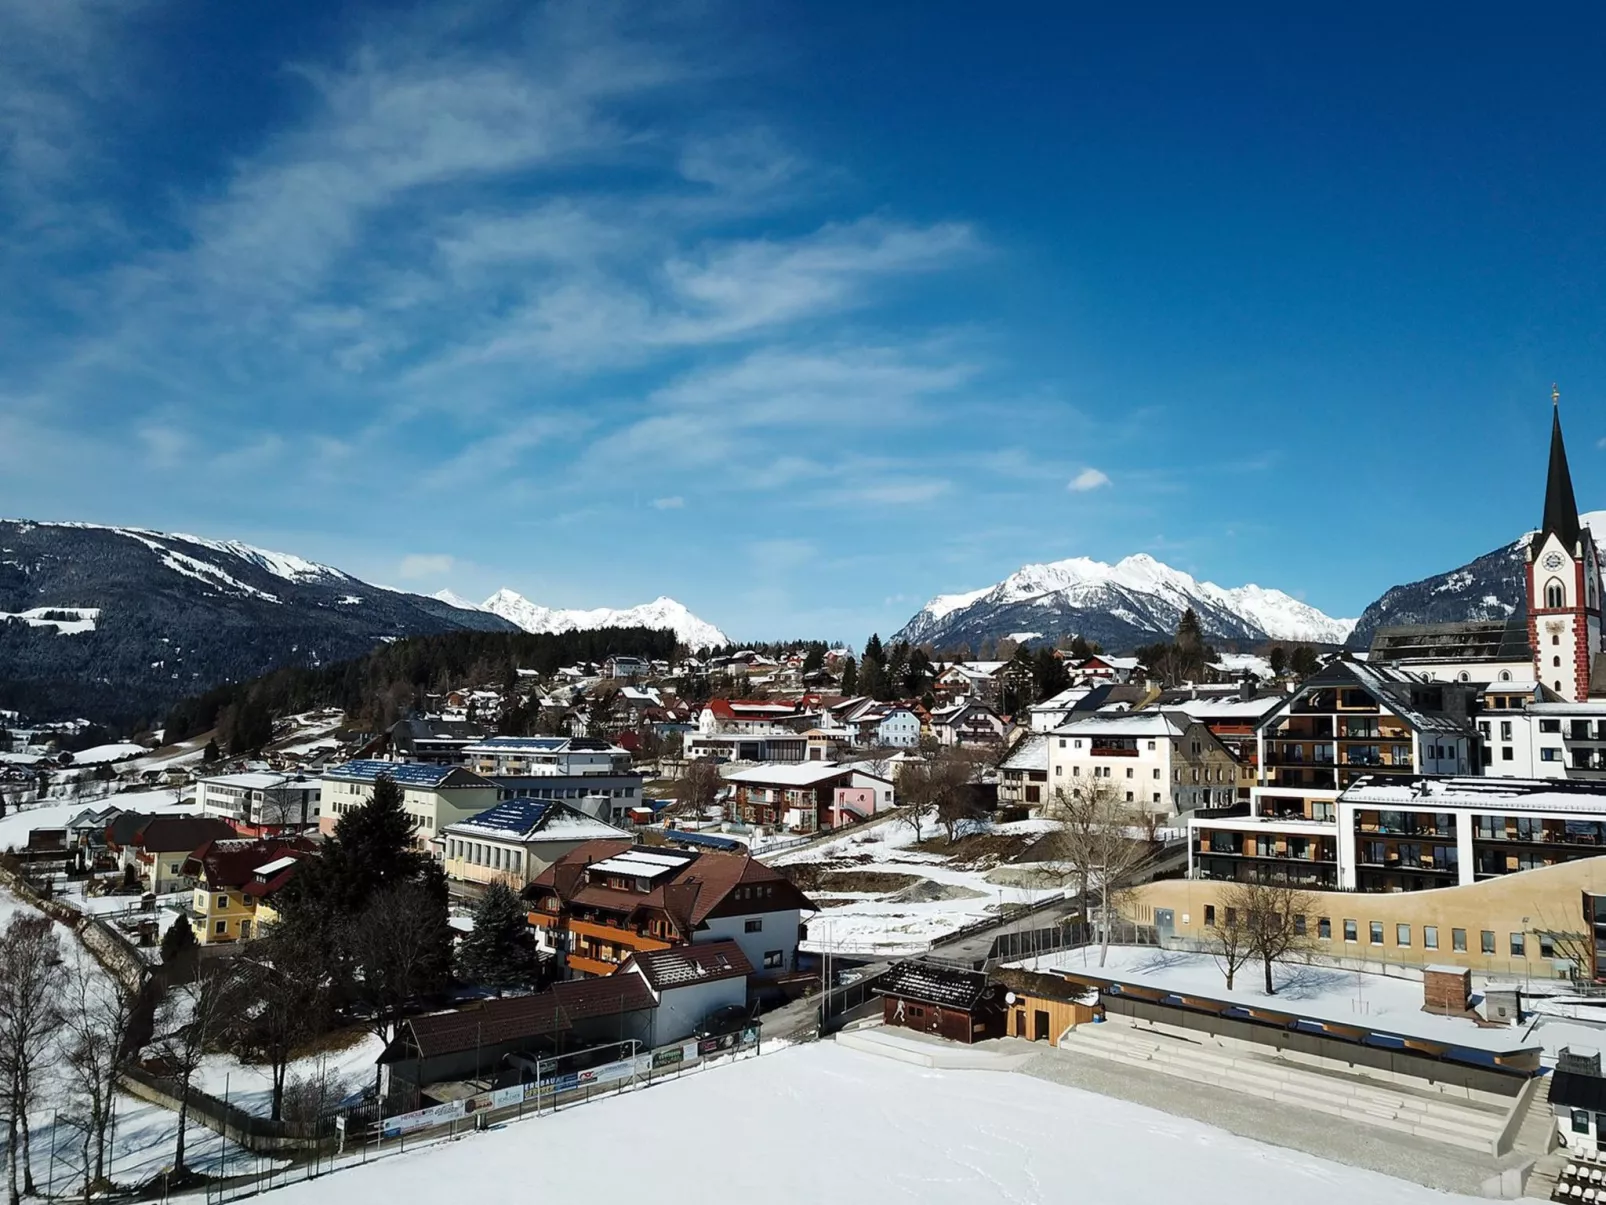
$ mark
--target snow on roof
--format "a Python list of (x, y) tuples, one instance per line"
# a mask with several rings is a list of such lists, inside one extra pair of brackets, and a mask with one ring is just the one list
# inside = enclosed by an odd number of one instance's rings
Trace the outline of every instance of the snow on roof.
[(1427, 806), (1436, 808), (1469, 807), (1499, 810), (1606, 815), (1606, 784), (1561, 780), (1533, 780), (1509, 778), (1458, 777), (1438, 779), (1388, 778), (1364, 776), (1339, 794), (1340, 801), (1400, 808)]
[(1233, 718), (1258, 719), (1278, 707), (1283, 702), (1283, 696), (1274, 695), (1250, 700), (1211, 698), (1188, 699), (1178, 703), (1167, 705), (1172, 709), (1182, 711), (1194, 718), (1204, 720), (1211, 718)]
[(197, 781), (210, 785), (230, 786), (246, 789), (273, 789), (288, 786), (317, 790), (320, 782), (315, 778), (311, 779), (285, 774), (266, 772), (249, 772), (205, 777)]
[(569, 840), (602, 839), (629, 836), (625, 832), (565, 805), (548, 799), (520, 797), (505, 800), (467, 819), (444, 827), (442, 833), (521, 842), (539, 838)]
[(285, 856), (269, 862), (254, 869), (253, 873), (259, 875), (265, 875), (270, 877), (296, 864), (300, 860), (292, 856)]
[(1116, 714), (1102, 712), (1093, 716), (1073, 719), (1053, 730), (1057, 734), (1081, 737), (1096, 736), (1111, 736), (1178, 737), (1184, 734), (1185, 728), (1164, 711), (1142, 711)]
[(1045, 734), (1032, 734), (1023, 739), (1000, 764), (1000, 769), (1007, 770), (1047, 771), (1049, 756), (1049, 737)]
[(735, 771), (724, 776), (727, 781), (765, 785), (802, 786), (814, 785), (855, 772), (854, 766), (825, 762), (805, 762), (801, 763), (768, 763)]

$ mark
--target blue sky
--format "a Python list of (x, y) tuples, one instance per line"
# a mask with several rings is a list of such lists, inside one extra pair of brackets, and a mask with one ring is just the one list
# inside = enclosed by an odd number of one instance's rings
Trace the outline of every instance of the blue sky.
[(1538, 522), (1550, 381), (1559, 380), (1581, 504), (1606, 508), (1606, 130), (1600, 12), (1461, 8), (1451, 23), (1418, 6), (1237, 9), (936, 3), (438, 4), (216, 4), (191, 0), (0, 0), (0, 514), (132, 524), (249, 540), (337, 564), (373, 581), (480, 597), (505, 584), (546, 605), (625, 605), (668, 592), (736, 636), (849, 636), (894, 629), (932, 594), (986, 585), (1028, 561), (1146, 552), (1217, 583), (1277, 586), (1335, 614), (1354, 614), (1387, 586), (1461, 564)]

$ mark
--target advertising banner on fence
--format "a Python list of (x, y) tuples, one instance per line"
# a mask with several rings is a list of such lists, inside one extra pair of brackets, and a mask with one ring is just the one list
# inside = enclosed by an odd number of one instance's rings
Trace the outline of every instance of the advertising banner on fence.
[(467, 1113), (466, 1101), (457, 1100), (385, 1119), (380, 1124), (381, 1133), (384, 1138), (395, 1137), (407, 1132), (447, 1123), (464, 1117)]

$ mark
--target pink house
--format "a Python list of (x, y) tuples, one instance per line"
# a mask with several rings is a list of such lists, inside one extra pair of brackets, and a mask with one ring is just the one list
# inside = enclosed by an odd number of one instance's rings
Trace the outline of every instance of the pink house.
[(830, 827), (840, 827), (857, 823), (874, 815), (877, 807), (876, 790), (869, 787), (838, 787), (834, 789), (830, 812)]

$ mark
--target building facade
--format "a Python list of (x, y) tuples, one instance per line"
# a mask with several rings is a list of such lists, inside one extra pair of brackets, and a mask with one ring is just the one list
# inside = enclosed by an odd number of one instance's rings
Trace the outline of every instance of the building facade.
[(265, 834), (316, 828), (320, 822), (321, 781), (300, 775), (258, 772), (215, 776), (198, 779), (196, 783), (196, 803), (203, 814), (228, 820), (244, 833)]
[(434, 840), (449, 880), (482, 884), (502, 881), (520, 890), (545, 869), (586, 842), (600, 839), (630, 840), (628, 833), (570, 806), (550, 800), (527, 798), (508, 799), (466, 820), (446, 825)]
[(1049, 803), (1055, 791), (1074, 792), (1086, 783), (1106, 783), (1118, 799), (1160, 815), (1183, 815), (1199, 809), (1231, 806), (1238, 794), (1241, 765), (1206, 725), (1180, 712), (1152, 711), (1094, 715), (1073, 721), (1047, 734), (1047, 777), (1042, 799)]
[(414, 824), (414, 841), (420, 850), (434, 851), (433, 839), (447, 826), (481, 813), (497, 801), (499, 788), (495, 782), (459, 766), (362, 760), (331, 767), (324, 772), (322, 787), (323, 808), (318, 829), (325, 835), (332, 835), (341, 816), (371, 800), (376, 783), (382, 778), (390, 778), (402, 792), (403, 807)]

